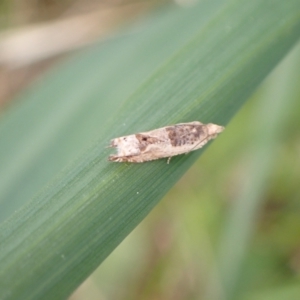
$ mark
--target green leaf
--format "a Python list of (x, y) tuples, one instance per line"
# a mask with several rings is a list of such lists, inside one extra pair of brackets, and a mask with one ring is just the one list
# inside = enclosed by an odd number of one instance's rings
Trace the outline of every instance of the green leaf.
[[(249, 250), (250, 243), (259, 224), (258, 217), (263, 210), (263, 206), (266, 205), (264, 196), (267, 192), (273, 167), (278, 159), (278, 154), (277, 150), (282, 142), (284, 129), (290, 116), (291, 108), (294, 100), (295, 90), (299, 85), (295, 82), (295, 78), (299, 78), (299, 50), (294, 52), (269, 77), (265, 85), (265, 90), (260, 94), (261, 98), (260, 104), (254, 112), (252, 128), (254, 129), (255, 135), (248, 144), (248, 150), (251, 155), (247, 166), (243, 168), (247, 176), (240, 185), (240, 189), (236, 196), (222, 229), (222, 236), (219, 248), (219, 274), (222, 279), (223, 285), (226, 292), (226, 299), (241, 299), (241, 295), (238, 294), (242, 276), (246, 269), (245, 264), (246, 258), (250, 251)], [(215, 299), (220, 299), (220, 295), (216, 295)], [(210, 290), (211, 295), (216, 293)]]
[[(225, 125), (267, 75), (296, 42), (300, 32), (300, 14), (298, 0), (237, 1), (206, 0), (188, 9), (166, 9), (151, 16), (144, 23), (136, 26), (140, 31), (132, 30), (128, 36), (124, 33), (108, 42), (95, 46), (55, 71), (20, 99), (16, 106), (2, 115), (0, 130), (0, 151), (1, 175), (0, 192), (2, 219), (11, 217), (0, 226), (0, 289), (2, 299), (61, 299), (70, 294), (113, 250), (126, 236), (150, 211), (199, 156), (203, 150), (172, 158), (170, 166), (163, 160), (140, 164), (120, 164), (107, 162), (107, 157), (111, 151), (105, 148), (111, 138), (123, 135), (152, 129), (170, 124), (197, 120)], [(84, 154), (76, 158), (85, 149)]]

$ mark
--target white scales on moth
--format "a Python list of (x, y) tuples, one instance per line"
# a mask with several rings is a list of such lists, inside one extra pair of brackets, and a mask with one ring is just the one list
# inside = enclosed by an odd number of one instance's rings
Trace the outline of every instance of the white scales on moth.
[(109, 161), (122, 162), (128, 162), (139, 163), (164, 158), (168, 158), (168, 164), (171, 157), (193, 151), (203, 147), (209, 140), (216, 138), (218, 134), (224, 130), (224, 127), (212, 123), (206, 124), (196, 121), (193, 122), (185, 123), (181, 123), (156, 129), (151, 131), (138, 133), (126, 136), (119, 137), (111, 140), (110, 147), (117, 148), (117, 155), (110, 155), (108, 159)]

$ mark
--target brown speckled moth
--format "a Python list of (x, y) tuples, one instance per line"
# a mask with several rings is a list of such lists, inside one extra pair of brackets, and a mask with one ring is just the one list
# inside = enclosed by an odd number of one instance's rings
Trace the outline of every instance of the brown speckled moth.
[(151, 131), (145, 132), (119, 137), (111, 140), (110, 147), (117, 148), (118, 152), (117, 155), (110, 155), (108, 159), (109, 161), (122, 162), (128, 162), (139, 163), (164, 158), (168, 158), (167, 164), (171, 158), (171, 157), (193, 151), (203, 147), (209, 140), (216, 138), (218, 134), (224, 130), (224, 127), (212, 123), (206, 124), (196, 121), (192, 122), (186, 123), (181, 123), (156, 129)]

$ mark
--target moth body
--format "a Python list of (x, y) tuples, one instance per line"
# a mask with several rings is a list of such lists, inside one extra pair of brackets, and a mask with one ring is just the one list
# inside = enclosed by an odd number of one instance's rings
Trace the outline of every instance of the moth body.
[(122, 162), (132, 162), (136, 163), (154, 160), (162, 158), (169, 158), (168, 163), (172, 156), (187, 153), (201, 148), (211, 139), (216, 138), (218, 134), (224, 130), (224, 127), (212, 123), (206, 124), (196, 121), (192, 122), (184, 123), (168, 126), (149, 131), (116, 138), (111, 140), (110, 147), (113, 147), (117, 148), (117, 155), (109, 155), (109, 161)]

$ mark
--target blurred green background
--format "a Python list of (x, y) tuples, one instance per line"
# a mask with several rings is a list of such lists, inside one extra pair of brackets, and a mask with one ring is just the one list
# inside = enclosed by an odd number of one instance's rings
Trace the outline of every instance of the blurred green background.
[[(226, 299), (225, 294), (237, 299), (300, 299), (300, 186), (300, 49), (298, 45), (277, 67), (231, 122), (226, 129), (151, 213), (74, 293), (70, 299)], [(112, 9), (103, 26), (96, 26), (97, 30), (88, 33), (82, 45), (78, 42), (56, 52), (22, 57), (0, 56), (2, 85), (0, 92), (3, 113), (10, 107), (13, 96), (23, 93), (23, 88), (41, 76), (45, 71), (57, 64), (77, 48), (87, 45), (102, 36), (108, 35), (114, 27), (122, 26), (134, 18), (141, 17), (148, 9), (158, 8), (158, 3), (146, 1), (135, 2), (131, 1), (107, 2), (88, 1), (90, 7), (100, 9)], [(79, 14), (89, 6), (80, 1), (3, 1), (0, 7), (3, 33), (1, 42), (6, 41), (6, 34), (13, 28), (54, 21), (66, 15)], [(187, 6), (190, 2), (181, 2)], [(125, 7), (126, 13), (120, 12)]]

